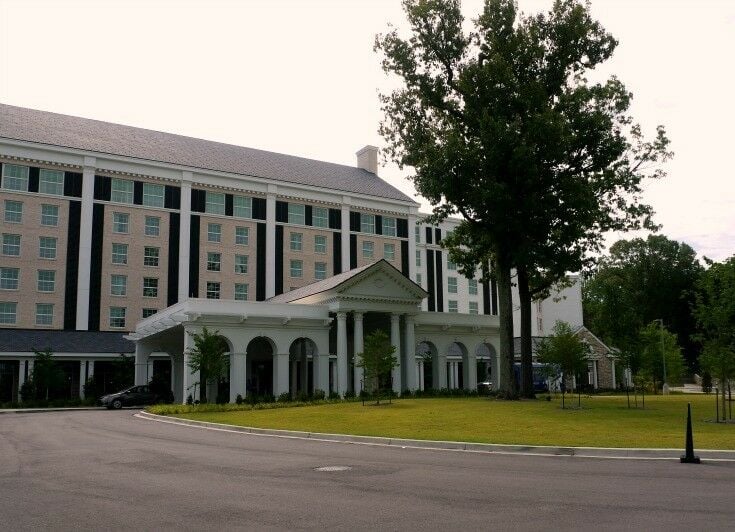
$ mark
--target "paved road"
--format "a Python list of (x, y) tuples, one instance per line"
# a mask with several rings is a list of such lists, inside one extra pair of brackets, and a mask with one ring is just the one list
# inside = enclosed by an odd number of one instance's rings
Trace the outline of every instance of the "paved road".
[[(281, 529), (466, 530), (540, 530), (571, 529), (708, 530), (730, 528), (735, 522), (735, 463), (713, 463), (696, 466), (668, 462), (515, 456), (404, 449), (306, 441), (217, 432), (165, 424), (134, 418), (131, 411), (113, 412), (86, 411), (8, 415), (0, 417), (0, 530), (50, 529), (55, 530)], [(349, 471), (319, 472), (314, 469), (325, 466), (350, 466)]]

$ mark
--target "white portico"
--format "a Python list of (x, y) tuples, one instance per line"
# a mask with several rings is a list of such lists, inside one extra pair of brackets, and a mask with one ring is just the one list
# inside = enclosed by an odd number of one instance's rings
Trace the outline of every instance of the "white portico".
[[(229, 400), (250, 394), (273, 395), (319, 390), (343, 395), (350, 391), (360, 393), (362, 382), (361, 368), (357, 367), (365, 336), (376, 329), (388, 330), (400, 362), (392, 376), (394, 392), (428, 388), (476, 387), (476, 352), (494, 352), (493, 344), (497, 343), (497, 317), (484, 315), (422, 313), (420, 306), (427, 293), (386, 261), (382, 260), (260, 302), (195, 299), (188, 299), (138, 323), (135, 332), (128, 337), (136, 342), (136, 384), (145, 384), (149, 377), (145, 373), (151, 353), (168, 353), (172, 361), (172, 386), (177, 401), (185, 401), (189, 394), (195, 399), (202, 395), (197, 386), (200, 377), (191, 373), (188, 366), (188, 353), (192, 346), (191, 333), (199, 332), (205, 327), (220, 334), (228, 346), (230, 359)], [(217, 392), (216, 388), (205, 391), (211, 401)], [(434, 368), (427, 383), (426, 364)], [(429, 354), (421, 351), (429, 345)]]

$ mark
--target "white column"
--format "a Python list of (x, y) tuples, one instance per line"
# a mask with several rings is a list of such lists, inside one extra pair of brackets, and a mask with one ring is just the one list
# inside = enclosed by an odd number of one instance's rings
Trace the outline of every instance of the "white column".
[(610, 359), (611, 363), (611, 367), (612, 387), (613, 389), (617, 389), (616, 382), (616, 370), (615, 359)]
[(342, 271), (345, 272), (351, 269), (350, 266), (350, 210), (351, 198), (348, 196), (343, 196), (341, 210), (341, 253)]
[(408, 250), (409, 278), (414, 281), (416, 281), (416, 275), (417, 271), (416, 264), (416, 241), (415, 236), (416, 218), (415, 214), (410, 214), (408, 217)]
[(332, 384), (329, 390), (331, 394), (331, 392), (337, 392), (337, 384), (338, 380), (337, 369), (337, 364), (335, 363), (331, 363), (331, 358), (330, 360), (330, 366), (331, 378)]
[(297, 361), (291, 359), (290, 364), (290, 389), (291, 395), (293, 398), (296, 394), (298, 380), (297, 365)]
[(393, 313), (395, 314), (391, 314), (391, 343), (395, 348), (395, 355), (398, 361), (398, 366), (394, 368), (392, 372), (393, 382), (393, 391), (398, 394), (402, 392), (401, 371), (402, 362), (401, 359), (401, 347), (400, 324), (400, 314)]
[(181, 183), (180, 228), (179, 239), (179, 267), (178, 290), (178, 301), (183, 301), (189, 298), (189, 274), (190, 252), (191, 212), (191, 197), (193, 173), (188, 171), (183, 171)]
[(469, 352), (463, 365), (464, 388), (468, 390), (477, 390), (477, 361), (475, 353)]
[(96, 157), (84, 157), (80, 222), (78, 269), (77, 290), (76, 330), (88, 330), (90, 286), (91, 258), (94, 189)]
[(84, 390), (84, 386), (86, 383), (86, 364), (84, 360), (79, 360), (79, 396), (81, 400), (85, 398)]
[(433, 388), (436, 390), (444, 389), (448, 388), (447, 367), (447, 363), (446, 354), (439, 352), (433, 361)]
[(87, 373), (87, 377), (88, 379), (92, 379), (94, 375), (94, 367), (95, 361), (90, 359), (87, 363), (88, 370)]
[(323, 390), (327, 396), (330, 392), (329, 387), (329, 352), (320, 352), (318, 355), (314, 354), (312, 359), (314, 365), (313, 369), (314, 385), (315, 390)]
[(275, 296), (275, 256), (276, 252), (275, 248), (276, 220), (276, 199), (277, 187), (274, 185), (268, 185), (268, 191), (266, 201), (266, 299)]
[(26, 361), (21, 359), (19, 362), (18, 385), (18, 399), (17, 397), (18, 402), (21, 402), (21, 398), (20, 391), (26, 380)]
[(289, 361), (290, 357), (289, 353), (280, 353), (274, 356), (274, 362), (273, 383), (274, 395), (278, 398), (281, 394), (289, 392)]
[(452, 369), (453, 375), (453, 388), (455, 389), (459, 388), (459, 362), (454, 360)]
[(174, 403), (185, 403), (186, 399), (186, 395), (184, 392), (184, 378), (183, 359), (181, 354), (171, 354), (172, 384), (172, 388), (174, 395)]
[(246, 395), (246, 353), (230, 353), (230, 402), (235, 403), (238, 395), (244, 398)]
[(597, 360), (593, 360), (592, 368), (593, 370), (593, 386), (595, 390), (598, 388), (598, 362)]
[(364, 372), (362, 367), (358, 367), (357, 365), (361, 360), (359, 354), (363, 352), (364, 348), (363, 319), (363, 313), (359, 312), (353, 312), (354, 324), (353, 347), (354, 355), (353, 361), (354, 365), (354, 382), (353, 382), (355, 394), (359, 394), (361, 390), (361, 382), (363, 378)]
[(194, 346), (193, 339), (186, 328), (184, 331), (184, 348), (182, 358), (182, 402), (186, 403), (187, 398), (190, 394), (195, 402), (200, 396), (200, 390), (199, 381), (200, 379), (199, 372), (193, 372), (189, 366), (190, 357), (189, 352)]
[(151, 350), (144, 345), (139, 340), (135, 345), (135, 385), (143, 385), (148, 384), (150, 377), (148, 373), (148, 367), (149, 357)]
[(418, 389), (423, 391), (425, 389), (424, 366), (424, 360), (419, 360), (417, 366), (417, 375)]
[(346, 316), (346, 312), (337, 312), (337, 390), (341, 397), (348, 391), (348, 373), (347, 346), (347, 337)]
[(415, 353), (416, 349), (415, 334), (415, 327), (414, 316), (405, 315), (405, 365), (406, 368), (405, 373), (406, 379), (405, 388), (414, 391), (419, 387), (416, 358)]

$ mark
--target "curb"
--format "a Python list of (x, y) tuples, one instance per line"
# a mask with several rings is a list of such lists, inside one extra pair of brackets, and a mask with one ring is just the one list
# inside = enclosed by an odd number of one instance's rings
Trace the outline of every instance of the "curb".
[[(447, 441), (420, 440), (323, 433), (259, 428), (190, 420), (158, 415), (141, 411), (133, 415), (140, 419), (182, 426), (233, 433), (337, 443), (398, 447), (405, 449), (441, 450), (491, 454), (506, 454), (553, 457), (644, 460), (662, 460), (679, 461), (683, 449), (611, 448), (493, 444)], [(697, 450), (696, 452), (703, 460), (721, 462), (735, 462), (735, 451), (721, 450)]]

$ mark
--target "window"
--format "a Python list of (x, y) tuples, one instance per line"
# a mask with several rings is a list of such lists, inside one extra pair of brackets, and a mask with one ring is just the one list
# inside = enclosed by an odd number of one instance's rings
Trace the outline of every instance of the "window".
[(57, 251), (57, 237), (39, 237), (39, 257), (45, 259), (56, 259)]
[(0, 289), (7, 290), (18, 290), (19, 268), (0, 268)]
[(3, 238), (2, 251), (3, 255), (12, 256), (19, 256), (20, 252), (21, 236), (19, 235), (7, 234), (3, 234)]
[(208, 242), (221, 242), (221, 224), (209, 223), (207, 231), (207, 238)]
[(447, 259), (447, 270), (450, 271), (456, 271), (457, 269), (457, 267), (455, 263), (449, 259)]
[(236, 283), (234, 289), (234, 300), (248, 300), (248, 284), (242, 283)]
[(146, 308), (142, 309), (142, 315), (143, 319), (147, 318), (157, 313), (157, 309), (149, 308)]
[(145, 183), (143, 185), (143, 194), (142, 203), (144, 206), (157, 207), (164, 207), (165, 186), (161, 185)]
[(18, 201), (5, 200), (5, 206), (4, 221), (8, 223), (22, 223), (23, 203)]
[(451, 277), (451, 276), (447, 278), (447, 289), (448, 293), (456, 294), (457, 292), (457, 278), (455, 277)]
[(384, 243), (384, 257), (386, 260), (393, 261), (395, 258), (395, 245), (391, 243)]
[(109, 318), (109, 326), (112, 328), (124, 328), (125, 326), (126, 308), (122, 307), (110, 307)]
[(382, 226), (382, 234), (385, 236), (391, 236), (396, 237), (396, 218), (390, 217), (383, 217)]
[(217, 272), (221, 272), (221, 254), (216, 252), (207, 252), (207, 271)]
[(315, 279), (318, 280), (322, 280), (326, 279), (326, 263), (324, 262), (317, 262), (316, 261), (314, 270), (315, 272)]
[(206, 282), (206, 299), (220, 299), (220, 286), (221, 286), (219, 282)]
[(473, 279), (469, 279), (468, 282), (468, 286), (469, 294), (472, 295), (477, 295), (478, 293), (478, 285), (477, 280)]
[(37, 303), (36, 306), (36, 319), (35, 321), (36, 325), (44, 326), (45, 325), (52, 325), (53, 321), (53, 304)]
[(51, 270), (38, 270), (37, 277), (37, 287), (38, 291), (43, 292), (53, 292), (55, 289), (55, 271)]
[(478, 307), (478, 303), (473, 301), (474, 302), (469, 302), (469, 313), (472, 314), (479, 314)]
[(143, 297), (158, 297), (158, 278), (151, 278), (145, 277), (143, 280)]
[(292, 224), (296, 224), (305, 225), (305, 205), (300, 204), (288, 203), (288, 223)]
[(235, 245), (242, 245), (247, 246), (249, 243), (249, 228), (245, 227), (235, 227)]
[(300, 260), (290, 260), (290, 277), (295, 278), (301, 278), (303, 275), (303, 262)]
[(240, 218), (252, 218), (252, 197), (237, 196), (233, 196), (233, 216)]
[(421, 227), (418, 225), (416, 225), (415, 228), (415, 242), (418, 244), (422, 243), (421, 242)]
[(148, 236), (156, 236), (156, 237), (160, 235), (160, 218), (155, 216), (145, 216), (145, 235)]
[(326, 236), (320, 235), (315, 235), (314, 245), (314, 249), (315, 253), (319, 253), (322, 254), (327, 252), (327, 240)]
[(248, 274), (248, 255), (235, 255), (235, 274)]
[(360, 213), (360, 231), (364, 233), (368, 233), (373, 234), (375, 233), (375, 216), (370, 214), (364, 214)]
[(49, 194), (62, 196), (64, 188), (64, 173), (58, 170), (40, 169), (39, 174), (39, 193)]
[(212, 214), (225, 214), (225, 194), (223, 193), (206, 192), (205, 212)]
[(146, 246), (144, 249), (144, 266), (159, 267), (159, 262), (160, 248), (156, 247), (152, 247)]
[(129, 214), (125, 213), (113, 212), (113, 232), (123, 234), (128, 234), (129, 230)]
[(415, 254), (416, 256), (416, 266), (419, 267), (422, 265), (421, 255), (421, 251), (420, 250), (416, 250)]
[(0, 324), (12, 325), (16, 323), (17, 306), (17, 302), (0, 302)]
[(112, 253), (111, 258), (113, 264), (123, 265), (127, 264), (128, 246), (127, 244), (113, 243), (112, 246)]
[(372, 258), (374, 253), (374, 243), (370, 241), (363, 241), (362, 246), (362, 253), (364, 258)]
[(312, 225), (316, 227), (328, 227), (328, 208), (314, 207), (312, 211)]
[(458, 304), (456, 300), (449, 300), (448, 303), (448, 312), (453, 313), (457, 313), (458, 311)]
[(55, 205), (47, 205), (42, 205), (41, 218), (41, 225), (46, 226), (58, 226), (59, 211), (59, 207)]
[(420, 287), (422, 284), (422, 277), (421, 273), (416, 273), (416, 285), (417, 283)]
[(25, 166), (6, 164), (2, 165), (3, 173), (2, 185), (4, 189), (22, 191), (28, 191), (28, 183), (29, 167)]
[(133, 204), (133, 195), (134, 185), (133, 181), (113, 178), (111, 181), (111, 201), (113, 202)]
[(290, 251), (302, 251), (303, 247), (302, 243), (303, 239), (303, 235), (300, 233), (296, 233), (292, 232), (290, 235)]
[(116, 296), (125, 296), (127, 291), (127, 276), (123, 275), (111, 275), (111, 295)]

